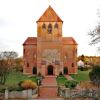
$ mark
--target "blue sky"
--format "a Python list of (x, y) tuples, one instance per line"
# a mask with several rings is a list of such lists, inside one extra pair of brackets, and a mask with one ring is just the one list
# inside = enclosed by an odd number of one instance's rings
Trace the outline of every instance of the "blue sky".
[(63, 25), (63, 36), (74, 37), (78, 44), (78, 55), (84, 54), (85, 55), (98, 55), (97, 51), (96, 46), (89, 46), (89, 43), (90, 37), (87, 35), (90, 30), (94, 29), (100, 20), (97, 15), (100, 4), (100, 0), (50, 0), (52, 1), (48, 0), (0, 0), (0, 51), (8, 50), (12, 50), (18, 52), (20, 57), (21, 55), (22, 57), (23, 47), (22, 45), (26, 38), (32, 36), (36, 36), (37, 32), (37, 26), (36, 22), (46, 9), (47, 9), (49, 5), (49, 3), (64, 22)]

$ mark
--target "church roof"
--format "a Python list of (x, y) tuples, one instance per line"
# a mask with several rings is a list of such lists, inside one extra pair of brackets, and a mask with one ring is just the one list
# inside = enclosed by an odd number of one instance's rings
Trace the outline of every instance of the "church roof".
[[(63, 37), (63, 44), (68, 45), (74, 45), (72, 44), (77, 45), (77, 43), (74, 39), (73, 37)], [(37, 44), (37, 38), (35, 37), (28, 37), (23, 44), (24, 45), (33, 45)]]
[(34, 44), (32, 45), (37, 44), (37, 38), (35, 37), (28, 37), (23, 44), (23, 45), (27, 45)]
[(47, 9), (39, 19), (37, 22), (63, 22), (61, 19), (56, 13), (50, 5)]
[(73, 45), (77, 45), (77, 43), (74, 39), (73, 37), (63, 37), (63, 44), (71, 45), (75, 44)]

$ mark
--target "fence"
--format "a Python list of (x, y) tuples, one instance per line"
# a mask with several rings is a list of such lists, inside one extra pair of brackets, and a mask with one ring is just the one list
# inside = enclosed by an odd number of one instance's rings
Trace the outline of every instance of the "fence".
[(76, 100), (75, 99), (77, 100), (77, 98), (91, 98), (93, 100), (100, 100), (100, 89), (93, 90), (93, 89), (79, 90), (71, 90), (64, 88), (66, 89), (62, 88), (64, 89), (60, 88), (59, 89), (59, 95), (65, 98), (66, 100), (68, 98)]
[(20, 91), (11, 91), (5, 90), (5, 93), (0, 93), (0, 95), (1, 99), (0, 100), (5, 99), (7, 100), (8, 99), (28, 99), (26, 100), (36, 98), (37, 96), (38, 91), (37, 88), (33, 90), (31, 89)]

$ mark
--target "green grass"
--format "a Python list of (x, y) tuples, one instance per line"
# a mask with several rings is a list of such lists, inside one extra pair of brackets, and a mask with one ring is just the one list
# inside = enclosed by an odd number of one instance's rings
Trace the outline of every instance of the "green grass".
[(89, 74), (90, 70), (84, 71), (80, 71), (79, 69), (78, 74), (73, 74), (71, 75), (73, 79), (77, 80), (78, 81), (90, 81), (89, 78)]
[(58, 86), (59, 85), (64, 85), (67, 79), (63, 76), (59, 76), (57, 79)]
[[(77, 81), (79, 82), (81, 81), (85, 82), (83, 81), (90, 81), (89, 76), (89, 72), (92, 70), (82, 71), (78, 70), (78, 74), (71, 74), (71, 77)], [(63, 76), (57, 78), (57, 83), (60, 85), (64, 85), (67, 79)]]
[(10, 72), (7, 78), (5, 85), (9, 86), (16, 85), (21, 81), (26, 80), (31, 80), (36, 82), (36, 77), (32, 77), (34, 76), (30, 77), (28, 76), (23, 74), (22, 72)]

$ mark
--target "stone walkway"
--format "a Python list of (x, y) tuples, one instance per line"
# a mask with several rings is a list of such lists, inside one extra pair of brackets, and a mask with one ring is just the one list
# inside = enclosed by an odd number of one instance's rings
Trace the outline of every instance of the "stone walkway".
[(49, 99), (45, 98), (41, 98), (37, 99), (33, 99), (36, 100), (65, 100), (62, 98), (47, 98)]
[(54, 76), (46, 76), (44, 80), (43, 78), (42, 85), (43, 86), (57, 86), (56, 77)]
[(73, 78), (69, 75), (65, 75), (65, 77), (69, 80), (73, 80)]
[[(37, 98), (41, 98), (39, 100), (42, 98), (44, 98), (47, 100), (50, 100), (45, 98), (56, 98), (57, 98), (57, 86), (56, 77), (54, 76), (46, 76), (44, 80), (43, 78), (42, 85), (40, 87), (39, 91), (39, 95), (41, 95)], [(54, 100), (55, 100), (56, 99), (54, 99)], [(58, 99), (58, 100), (59, 100), (60, 99)]]

